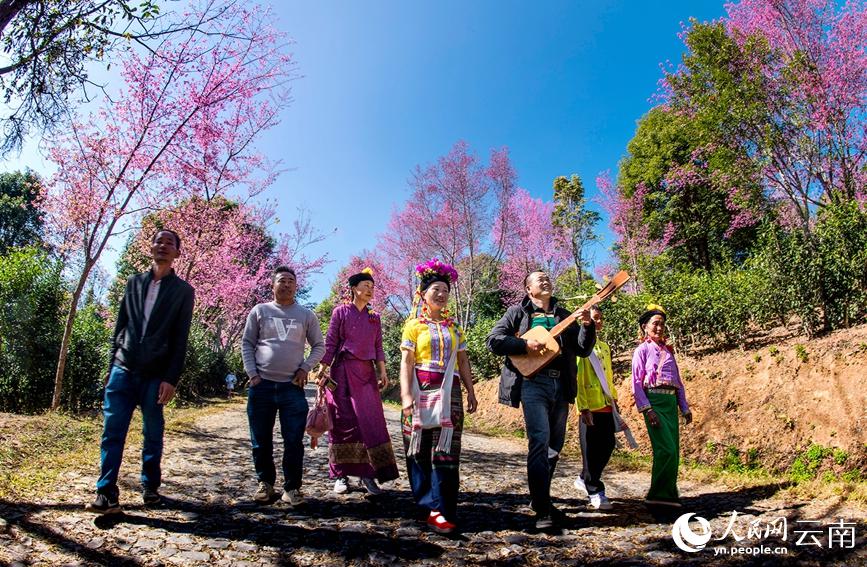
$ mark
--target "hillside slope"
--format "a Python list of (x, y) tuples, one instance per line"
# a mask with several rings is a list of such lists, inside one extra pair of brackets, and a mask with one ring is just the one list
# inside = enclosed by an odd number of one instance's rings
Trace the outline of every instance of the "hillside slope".
[[(802, 337), (782, 341), (772, 346), (745, 350), (736, 349), (695, 358), (679, 354), (678, 359), (695, 419), (692, 425), (682, 429), (682, 454), (713, 465), (728, 455), (781, 471), (787, 468), (813, 443), (837, 449), (840, 462), (830, 465), (831, 469), (867, 472), (867, 324), (809, 341)], [(480, 409), (474, 420), (480, 427), (505, 431), (517, 431), (523, 428), (522, 412), (497, 403), (497, 379), (477, 384)], [(621, 361), (622, 372), (615, 378), (621, 405), (643, 452), (649, 452), (649, 444), (642, 418), (634, 409), (626, 361)], [(576, 416), (574, 410), (570, 415), (570, 443), (575, 443)]]

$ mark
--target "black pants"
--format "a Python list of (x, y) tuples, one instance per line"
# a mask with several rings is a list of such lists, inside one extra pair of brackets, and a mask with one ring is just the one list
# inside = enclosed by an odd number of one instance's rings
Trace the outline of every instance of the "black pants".
[(550, 487), (560, 452), (564, 445), (569, 407), (569, 401), (563, 397), (561, 380), (538, 374), (532, 379), (523, 381), (521, 399), (528, 442), (527, 468), (529, 489), (532, 501), (532, 508), (540, 516), (548, 516), (551, 508)]
[(583, 459), (583, 467), (581, 475), (589, 494), (595, 494), (605, 490), (605, 485), (601, 478), (602, 472), (609, 461), (615, 446), (615, 427), (613, 413), (603, 412), (592, 412), (593, 426), (588, 426), (581, 422), (580, 427), (580, 436)]

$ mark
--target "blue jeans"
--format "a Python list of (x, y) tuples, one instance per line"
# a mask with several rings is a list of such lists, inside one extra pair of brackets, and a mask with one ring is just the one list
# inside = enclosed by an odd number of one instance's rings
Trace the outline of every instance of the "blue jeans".
[(301, 488), (304, 450), (303, 443), (308, 407), (303, 388), (289, 382), (276, 382), (263, 379), (260, 383), (249, 388), (248, 393), (247, 412), (251, 438), (253, 458), (257, 479), (273, 486), (276, 481), (276, 472), (273, 457), (273, 432), (276, 419), (279, 413), (280, 426), (284, 445), (282, 464), (284, 491)]
[(551, 507), (550, 485), (559, 456), (564, 444), (569, 406), (569, 402), (563, 398), (561, 379), (538, 375), (530, 379), (524, 378), (522, 386), (521, 399), (528, 441), (527, 474), (533, 510), (540, 516), (549, 515)]
[(118, 496), (117, 480), (121, 464), (125, 442), (132, 416), (136, 406), (140, 406), (143, 420), (142, 468), (140, 480), (143, 488), (158, 489), (161, 483), (161, 470), (160, 465), (163, 448), (164, 418), (162, 405), (157, 404), (160, 380), (147, 379), (117, 366), (113, 366), (105, 389), (103, 410), (104, 418), (104, 429), (101, 442), (101, 472), (97, 484), (97, 492), (116, 497)]

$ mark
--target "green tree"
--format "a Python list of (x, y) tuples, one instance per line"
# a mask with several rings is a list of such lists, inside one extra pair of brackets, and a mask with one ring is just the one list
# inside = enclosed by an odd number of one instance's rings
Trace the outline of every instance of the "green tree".
[(654, 238), (666, 237), (672, 259), (678, 264), (709, 271), (718, 263), (744, 257), (753, 245), (756, 231), (752, 226), (759, 218), (751, 212), (762, 209), (761, 189), (754, 180), (755, 166), (746, 156), (720, 142), (718, 133), (706, 124), (701, 124), (685, 115), (657, 106), (639, 120), (637, 131), (627, 146), (628, 155), (621, 161), (618, 186), (629, 197), (642, 185), (647, 191), (644, 203), (644, 221), (649, 225), (649, 235)]
[(553, 182), (554, 198), (554, 209), (552, 213), (552, 224), (559, 232), (571, 253), (580, 286), (582, 282), (586, 261), (584, 251), (588, 244), (597, 239), (594, 228), (601, 218), (598, 212), (588, 209), (584, 186), (579, 176), (573, 174), (570, 179), (560, 175)]
[[(52, 398), (55, 364), (63, 328), (63, 311), (71, 296), (61, 277), (62, 264), (43, 250), (33, 247), (12, 249), (8, 254), (0, 256), (0, 411), (23, 412), (37, 412), (48, 408)], [(98, 407), (101, 400), (102, 379), (106, 376), (109, 329), (105, 322), (103, 306), (89, 300), (76, 314), (69, 351), (68, 380), (61, 402), (64, 409), (72, 411), (85, 411)]]
[(40, 244), (42, 240), (43, 216), (38, 206), (38, 201), (41, 189), (39, 178), (29, 170), (24, 172), (0, 173), (0, 255), (7, 253), (10, 248), (27, 246)]

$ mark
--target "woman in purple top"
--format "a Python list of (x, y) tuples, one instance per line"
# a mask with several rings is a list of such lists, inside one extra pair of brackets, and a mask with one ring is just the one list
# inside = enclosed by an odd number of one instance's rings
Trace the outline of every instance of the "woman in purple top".
[(319, 385), (326, 385), (326, 399), (332, 424), (329, 434), (329, 476), (336, 479), (334, 489), (335, 493), (345, 493), (348, 489), (348, 477), (359, 477), (365, 489), (372, 494), (380, 494), (382, 490), (375, 481), (384, 482), (396, 479), (398, 474), (395, 458), (383, 411), (380, 390), (388, 385), (382, 341), (381, 321), (379, 315), (372, 311), (369, 304), (373, 296), (374, 281), (369, 268), (349, 278), (350, 300), (334, 308), (325, 341), (326, 351), (321, 363), (325, 368)]
[(666, 343), (665, 332), (666, 311), (659, 305), (649, 305), (638, 321), (642, 336), (642, 342), (634, 353), (632, 363), (632, 385), (636, 407), (644, 416), (653, 451), (653, 461), (651, 483), (646, 499), (647, 504), (658, 504), (680, 507), (680, 503), (677, 482), (679, 463), (679, 431), (678, 408), (686, 424), (692, 423), (692, 416), (686, 398), (684, 388), (674, 356), (674, 350)]

